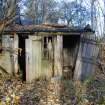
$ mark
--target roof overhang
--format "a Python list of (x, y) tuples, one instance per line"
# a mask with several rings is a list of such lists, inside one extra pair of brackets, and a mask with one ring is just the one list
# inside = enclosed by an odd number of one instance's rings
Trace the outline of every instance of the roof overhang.
[(25, 26), (17, 25), (10, 27), (6, 29), (4, 29), (6, 30), (2, 33), (6, 35), (7, 33), (7, 35), (11, 35), (15, 33), (21, 35), (21, 34), (28, 35), (76, 35), (87, 34), (91, 34), (95, 32), (90, 28), (84, 27), (86, 28), (74, 27), (68, 27), (61, 25), (45, 25), (41, 24), (43, 25), (29, 25)]

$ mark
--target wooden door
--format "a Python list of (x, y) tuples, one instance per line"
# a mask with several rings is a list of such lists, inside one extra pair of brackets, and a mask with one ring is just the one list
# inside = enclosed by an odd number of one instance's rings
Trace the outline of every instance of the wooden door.
[(40, 77), (41, 77), (41, 72), (42, 74), (41, 69), (41, 38), (37, 36), (30, 36), (29, 39), (26, 39), (26, 79), (28, 82), (32, 82), (31, 81)]
[(94, 72), (96, 64), (97, 57), (98, 55), (99, 49), (96, 42), (93, 40), (85, 39), (81, 39), (79, 50), (77, 59), (75, 68), (74, 79), (77, 80), (83, 80), (87, 78), (91, 77)]
[(37, 40), (33, 40), (32, 43), (32, 64), (33, 76), (34, 74), (36, 79), (41, 77), (41, 72), (42, 74), (41, 69), (41, 40), (39, 39), (35, 39)]

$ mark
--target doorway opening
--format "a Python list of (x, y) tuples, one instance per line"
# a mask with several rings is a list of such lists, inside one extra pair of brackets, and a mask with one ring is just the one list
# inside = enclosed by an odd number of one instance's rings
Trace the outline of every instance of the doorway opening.
[(80, 39), (80, 35), (71, 35), (67, 36), (63, 36), (63, 73), (64, 77), (68, 79), (72, 79), (74, 74), (75, 65), (77, 56), (78, 50)]
[(21, 54), (18, 54), (18, 62), (20, 70), (20, 72), (22, 76), (21, 76), (23, 81), (26, 81), (26, 59), (25, 46), (25, 39), (21, 34), (19, 37), (19, 45), (18, 43), (19, 48), (21, 48), (22, 49)]

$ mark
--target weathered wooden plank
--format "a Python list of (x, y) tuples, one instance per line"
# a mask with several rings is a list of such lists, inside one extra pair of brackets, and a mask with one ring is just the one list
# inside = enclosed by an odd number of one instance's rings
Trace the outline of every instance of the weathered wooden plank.
[[(87, 48), (87, 43), (85, 43), (81, 45), (82, 48), (81, 49), (82, 51), (81, 56), (82, 58), (82, 56), (85, 57), (85, 55), (88, 49)], [(80, 52), (79, 51), (79, 53), (80, 53)]]
[(79, 58), (78, 56), (76, 63), (74, 74), (74, 79), (76, 80), (80, 80), (81, 79), (81, 75), (82, 69), (81, 71), (82, 67), (82, 63), (79, 59)]
[(32, 65), (33, 69), (33, 73), (35, 76), (35, 78), (40, 78), (42, 74), (41, 67), (41, 41), (39, 40), (37, 40), (39, 38), (35, 38), (37, 39), (32, 41), (32, 63), (33, 61)]
[(27, 82), (31, 82), (32, 78), (33, 79), (31, 75), (32, 67), (32, 40), (28, 39), (27, 38), (25, 42), (26, 46), (26, 80)]
[(41, 70), (41, 36), (40, 38), (37, 36), (30, 36), (29, 39), (26, 39), (26, 81), (30, 82), (35, 79), (40, 78), (42, 74), (40, 73), (42, 73)]
[(53, 41), (54, 43), (53, 37), (49, 36), (51, 37), (46, 36), (48, 37), (42, 37), (42, 67), (43, 71), (42, 69), (43, 77), (44, 78), (48, 79), (52, 77), (53, 73), (54, 59), (54, 45)]
[(99, 51), (99, 50), (98, 46), (94, 43), (88, 43), (87, 41), (84, 43), (81, 41), (78, 54), (76, 65), (74, 75), (74, 79), (77, 80), (83, 80), (93, 75), (93, 74), (95, 70), (96, 61)]
[(18, 73), (19, 68), (18, 63), (18, 43), (19, 39), (18, 41), (18, 35), (14, 35), (13, 46), (14, 51), (15, 49), (14, 54), (14, 72), (17, 73)]
[(55, 37), (54, 42), (54, 76), (62, 76), (62, 72), (63, 58), (62, 60), (63, 52), (63, 41), (62, 36), (57, 35), (59, 36)]

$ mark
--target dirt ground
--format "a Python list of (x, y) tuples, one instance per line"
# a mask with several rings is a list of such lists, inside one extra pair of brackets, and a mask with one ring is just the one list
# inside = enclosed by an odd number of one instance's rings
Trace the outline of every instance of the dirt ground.
[[(102, 74), (99, 72), (97, 72), (97, 74), (94, 78), (89, 79), (82, 83), (79, 81), (67, 80), (63, 80), (65, 79), (60, 80), (56, 78), (52, 78), (50, 81), (40, 80), (35, 81), (32, 83), (27, 83), (23, 82), (17, 78), (9, 76), (0, 75), (0, 105), (105, 105), (105, 82), (104, 75)], [(99, 73), (101, 74), (99, 76)]]

